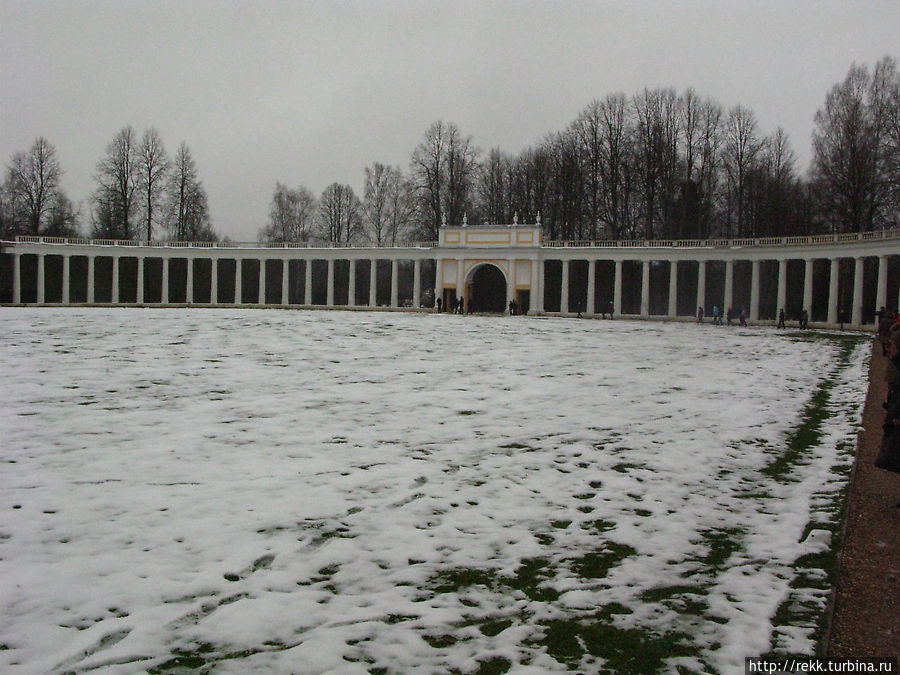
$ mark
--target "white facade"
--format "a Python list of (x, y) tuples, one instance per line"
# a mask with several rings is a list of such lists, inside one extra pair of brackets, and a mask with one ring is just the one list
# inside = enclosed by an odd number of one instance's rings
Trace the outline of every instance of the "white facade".
[[(548, 262), (559, 267), (559, 296), (550, 298), (555, 313), (597, 315), (608, 308), (596, 306), (598, 262), (614, 265), (612, 288), (602, 290), (619, 316), (623, 308), (623, 265), (628, 262), (640, 264), (640, 294), (639, 309), (630, 316), (670, 318), (687, 315), (677, 312), (679, 265), (697, 265), (695, 307), (733, 307), (735, 265), (747, 262), (751, 269), (748, 317), (753, 322), (760, 318), (761, 262), (777, 261), (777, 308), (785, 307), (788, 294), (802, 293), (802, 307), (812, 307), (813, 263), (821, 260), (829, 269), (827, 317), (823, 324), (837, 324), (842, 317), (851, 325), (861, 325), (863, 317), (900, 295), (898, 287), (888, 288), (888, 261), (900, 255), (900, 230), (845, 235), (729, 240), (565, 242), (543, 242), (540, 222), (530, 225), (442, 227), (438, 243), (412, 246), (323, 248), (292, 244), (262, 244), (170, 243), (25, 237), (2, 243), (3, 252), (12, 255), (12, 304), (211, 305), (377, 307), (377, 290), (386, 273), (390, 279), (390, 294), (380, 304), (389, 308), (420, 307), (423, 297), (441, 298), (445, 307), (460, 297), (471, 300), (477, 273), (486, 268), (500, 271), (505, 285), (506, 304), (514, 300), (533, 314), (545, 313)], [(651, 264), (668, 266), (668, 289), (655, 289), (669, 298), (666, 312), (651, 314)], [(864, 260), (877, 260), (874, 301), (864, 305)], [(724, 291), (708, 292), (707, 267), (716, 260), (724, 264)], [(851, 264), (839, 261), (852, 260), (852, 291), (848, 309), (839, 306), (839, 284)], [(803, 261), (802, 289), (788, 286), (787, 261)], [(587, 263), (586, 280), (570, 281), (570, 269), (575, 262)], [(178, 266), (180, 298), (170, 297), (172, 266)], [(365, 284), (359, 264), (368, 266), (368, 297), (358, 297), (357, 287)], [(243, 288), (248, 271), (255, 267), (253, 298)], [(336, 263), (347, 271), (336, 298)], [(407, 272), (406, 291), (402, 298), (400, 292), (401, 262)], [(27, 275), (23, 269), (24, 256), (35, 256), (28, 264), (37, 270)], [(324, 286), (324, 297), (314, 302), (313, 289)], [(99, 282), (98, 260), (104, 259), (104, 281)], [(586, 297), (583, 306), (572, 306), (575, 297)], [(147, 287), (151, 268), (156, 281), (152, 289)], [(297, 298), (290, 290), (301, 286), (304, 292)], [(73, 282), (78, 286), (78, 301), (74, 299)], [(55, 290), (51, 299), (48, 294), (48, 282)]]

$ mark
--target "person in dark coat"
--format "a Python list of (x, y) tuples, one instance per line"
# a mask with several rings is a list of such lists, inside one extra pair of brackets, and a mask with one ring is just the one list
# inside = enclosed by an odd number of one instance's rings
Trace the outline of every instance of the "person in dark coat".
[(879, 317), (877, 334), (883, 350), (883, 355), (887, 356), (890, 339), (891, 329), (893, 321), (883, 307)]
[[(888, 391), (886, 399), (883, 405), (886, 411), (883, 427), (884, 434), (880, 451), (875, 463), (880, 468), (900, 474), (900, 332), (894, 331), (891, 336), (888, 349), (889, 360), (885, 375), (888, 385)], [(895, 506), (900, 508), (900, 501)]]

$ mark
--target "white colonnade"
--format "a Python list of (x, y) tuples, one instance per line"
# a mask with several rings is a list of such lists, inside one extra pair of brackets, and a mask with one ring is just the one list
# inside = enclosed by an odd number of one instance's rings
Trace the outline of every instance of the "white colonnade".
[[(634, 242), (542, 242), (540, 223), (531, 226), (441, 227), (439, 242), (405, 247), (327, 247), (120, 242), (27, 237), (3, 243), (3, 252), (12, 256), (12, 304), (212, 305), (363, 307), (421, 307), (424, 286), (447, 302), (460, 296), (471, 299), (477, 271), (487, 264), (501, 271), (507, 303), (520, 300), (532, 313), (546, 313), (545, 303), (560, 314), (583, 312), (589, 316), (606, 312), (610, 301), (615, 315), (670, 318), (693, 315), (698, 307), (720, 306), (722, 311), (744, 305), (751, 321), (774, 317), (760, 317), (763, 284), (775, 289), (775, 307), (786, 308), (789, 296), (811, 313), (814, 280), (828, 277), (825, 323), (859, 325), (877, 309), (900, 299), (895, 260), (900, 258), (900, 231), (852, 235), (741, 240)], [(697, 287), (690, 312), (679, 311), (679, 298), (685, 306), (685, 288), (679, 286), (679, 278)], [(367, 285), (358, 265), (369, 264), (368, 298), (361, 297), (359, 285)], [(737, 265), (740, 269), (741, 303), (736, 302)], [(659, 282), (661, 265), (668, 268), (668, 281)], [(559, 287), (558, 298), (547, 291), (548, 282)], [(423, 260), (434, 273), (433, 280), (423, 274)], [(716, 284), (709, 284), (710, 265), (715, 265)], [(623, 291), (629, 291), (630, 308), (623, 307)], [(818, 278), (814, 273), (816, 262), (821, 260)], [(625, 281), (624, 266), (633, 271)], [(771, 315), (771, 295), (765, 298)], [(827, 292), (821, 287), (816, 298)]]

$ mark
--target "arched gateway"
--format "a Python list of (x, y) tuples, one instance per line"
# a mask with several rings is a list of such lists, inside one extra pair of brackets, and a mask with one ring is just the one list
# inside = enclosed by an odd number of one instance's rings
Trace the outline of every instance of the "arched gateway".
[(878, 308), (897, 309), (900, 302), (900, 229), (841, 235), (714, 240), (543, 242), (540, 224), (441, 227), (438, 242), (386, 247), (321, 247), (305, 244), (147, 242), (30, 237), (1, 242), (0, 301), (11, 305), (204, 305), (432, 308), (439, 297), (448, 308), (461, 296), (478, 311), (504, 311), (513, 300), (528, 314), (599, 315), (611, 305), (614, 314), (645, 318), (693, 317), (701, 306), (709, 316), (713, 306), (739, 313), (742, 308), (751, 321), (773, 320), (781, 307), (794, 317), (804, 308), (818, 325), (867, 325)]

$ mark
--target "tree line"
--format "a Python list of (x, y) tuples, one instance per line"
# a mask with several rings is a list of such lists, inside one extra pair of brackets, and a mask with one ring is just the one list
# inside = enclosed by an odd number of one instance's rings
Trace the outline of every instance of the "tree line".
[[(689, 88), (680, 94), (669, 88), (647, 89), (630, 96), (618, 92), (589, 102), (565, 129), (547, 134), (541, 141), (514, 156), (497, 147), (483, 151), (453, 123), (435, 121), (412, 152), (407, 169), (376, 162), (366, 167), (363, 194), (358, 196), (350, 185), (333, 182), (318, 197), (306, 187), (276, 182), (265, 225), (257, 232), (259, 240), (276, 242), (389, 243), (436, 240), (441, 224), (481, 224), (541, 221), (546, 239), (634, 239), (786, 236), (861, 231), (900, 226), (900, 74), (894, 57), (885, 56), (871, 69), (854, 63), (844, 80), (832, 86), (814, 117), (811, 166), (804, 177), (799, 174), (790, 140), (782, 128), (763, 136), (754, 112), (740, 104), (729, 109)], [(215, 239), (206, 196), (188, 147), (183, 143), (171, 161), (156, 130), (150, 129), (138, 140), (130, 125), (117, 133), (97, 167), (89, 214), (91, 236), (128, 239), (166, 236), (181, 240)], [(39, 137), (30, 150), (13, 156), (0, 192), (0, 232), (4, 234), (69, 234), (79, 230), (80, 214), (58, 187), (60, 169), (52, 144)]]
[[(207, 194), (199, 177), (196, 164), (186, 143), (181, 143), (171, 159), (157, 129), (148, 129), (139, 137), (131, 125), (121, 129), (106, 147), (106, 152), (97, 165), (94, 177), (96, 188), (87, 201), (90, 237), (106, 239), (146, 240), (168, 238), (185, 241), (216, 240), (216, 234), (211, 224)], [(81, 235), (83, 214), (75, 208), (60, 186), (62, 170), (55, 148), (45, 137), (39, 137), (28, 150), (15, 153), (6, 168), (6, 177), (0, 189), (0, 234), (5, 239), (19, 234), (72, 237)]]

